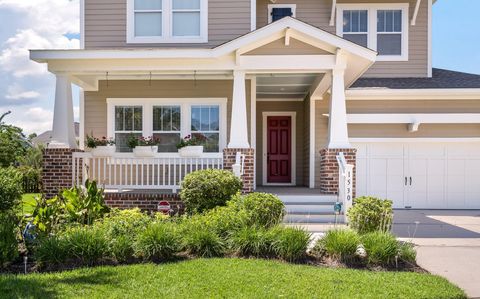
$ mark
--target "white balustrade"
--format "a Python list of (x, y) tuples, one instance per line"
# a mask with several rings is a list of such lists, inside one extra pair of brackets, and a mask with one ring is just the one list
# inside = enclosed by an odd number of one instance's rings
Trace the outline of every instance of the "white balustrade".
[(177, 192), (183, 179), (187, 174), (198, 170), (209, 169), (223, 169), (223, 153), (204, 153), (202, 157), (196, 158), (181, 157), (177, 154), (157, 154), (157, 156), (152, 158), (144, 158), (134, 157), (133, 154), (127, 154), (119, 153), (109, 157), (95, 157), (86, 152), (84, 153), (73, 153), (72, 170), (72, 174), (73, 184), (78, 186), (83, 184), (86, 179), (95, 180), (106, 189), (112, 189), (120, 191), (145, 189), (143, 190), (170, 190)]

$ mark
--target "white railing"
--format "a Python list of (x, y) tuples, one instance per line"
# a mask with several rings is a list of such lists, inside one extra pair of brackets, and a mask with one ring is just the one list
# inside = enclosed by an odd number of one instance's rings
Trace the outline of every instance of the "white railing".
[(73, 154), (72, 176), (73, 184), (78, 186), (83, 184), (86, 179), (95, 180), (106, 189), (114, 189), (119, 191), (144, 189), (149, 190), (159, 190), (163, 189), (177, 192), (184, 177), (189, 173), (199, 170), (212, 168), (217, 169), (223, 169), (223, 153), (206, 153), (198, 158), (187, 158), (181, 157), (177, 154), (158, 154), (152, 158), (145, 158), (135, 157), (131, 154), (118, 153), (108, 157), (95, 157), (86, 152)]
[(339, 167), (339, 179), (338, 200), (342, 205), (342, 209), (344, 216), (345, 222), (348, 222), (347, 214), (348, 210), (352, 207), (353, 201), (353, 170), (354, 166), (347, 163), (343, 152), (341, 152), (336, 156)]

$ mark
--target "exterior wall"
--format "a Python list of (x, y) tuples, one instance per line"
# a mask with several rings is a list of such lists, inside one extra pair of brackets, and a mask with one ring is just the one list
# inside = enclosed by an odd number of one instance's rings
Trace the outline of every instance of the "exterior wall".
[(302, 42), (298, 40), (291, 38), (289, 46), (285, 46), (285, 38), (282, 38), (263, 46), (253, 50), (242, 55), (327, 55), (331, 53)]
[(183, 47), (206, 48), (214, 47), (231, 40), (246, 33), (250, 32), (251, 27), (250, 20), (250, 0), (225, 1), (221, 0), (208, 0), (208, 43), (184, 44), (127, 44), (126, 41), (126, 0), (85, 0), (85, 49), (106, 48), (122, 48), (145, 47), (149, 48), (158, 47)]
[[(421, 124), (417, 132), (408, 132), (407, 124), (383, 124), (379, 126), (378, 124), (348, 124), (349, 137), (354, 138), (457, 138), (480, 137), (480, 124)], [(356, 101), (347, 101), (347, 113), (480, 113), (480, 101), (476, 100), (411, 100), (401, 101), (397, 100), (383, 101), (379, 100), (365, 101)], [(321, 165), (321, 161), (320, 150), (327, 146), (328, 130), (328, 118), (322, 114), (329, 114), (329, 101), (327, 97), (326, 99), (320, 101), (316, 101), (315, 152), (315, 169), (320, 169)], [(317, 174), (314, 185), (318, 186), (321, 182), (320, 178)]]
[(296, 157), (294, 157), (296, 164), (296, 185), (301, 186), (308, 184), (308, 179), (304, 180), (304, 167), (305, 155), (304, 149), (305, 147), (305, 138), (304, 134), (305, 128), (305, 117), (304, 104), (303, 102), (295, 101), (267, 102), (257, 101), (256, 124), (256, 181), (257, 185), (262, 185), (263, 175), (263, 112), (296, 112)]
[[(80, 151), (73, 149), (50, 149), (46, 148), (43, 153), (42, 178), (42, 184), (43, 188), (42, 192), (45, 196), (48, 199), (52, 198), (60, 193), (64, 189), (71, 188), (73, 184), (72, 175), (73, 164), (72, 163), (72, 153)], [(81, 168), (78, 173), (82, 173)]]
[(352, 194), (355, 198), (356, 182), (356, 149), (323, 149), (319, 151), (321, 159), (319, 171), (318, 169), (317, 174), (320, 178), (319, 190), (324, 194), (338, 194), (339, 188), (339, 166), (337, 160), (337, 155), (341, 152), (343, 152), (347, 163), (354, 166), (353, 171)]
[(255, 151), (253, 148), (247, 149), (242, 149), (228, 148), (224, 150), (223, 154), (224, 162), (224, 170), (233, 170), (233, 166), (236, 161), (236, 155), (238, 151), (243, 154), (245, 158), (244, 163), (244, 171), (241, 177), (243, 184), (243, 188), (242, 193), (249, 193), (254, 191), (254, 179), (255, 175), (254, 170), (254, 165)]
[[(416, 26), (409, 26), (409, 61), (391, 62), (377, 62), (365, 73), (364, 77), (426, 77), (428, 73), (427, 67), (428, 63), (428, 1), (422, 1), (417, 18)], [(336, 34), (336, 26), (329, 26), (332, 0), (277, 0), (275, 4), (296, 4), (296, 18), (331, 33)], [(337, 0), (337, 3), (403, 3), (408, 2), (410, 10), (409, 19), (411, 18), (416, 4), (416, 0)], [(257, 29), (268, 24), (268, 0), (257, 0)]]
[[(232, 108), (233, 80), (197, 80), (196, 82), (192, 80), (153, 80), (149, 85), (149, 81), (137, 80), (129, 81), (109, 81), (107, 86), (107, 81), (100, 81), (99, 91), (91, 92), (85, 92), (85, 134), (97, 136), (107, 136), (107, 98), (197, 98), (220, 97), (227, 98), (227, 142), (229, 137)], [(250, 80), (246, 80), (247, 107), (247, 119), (250, 119)], [(247, 126), (250, 128), (250, 122)], [(250, 137), (250, 129), (248, 131)], [(84, 136), (79, 137), (84, 139)]]

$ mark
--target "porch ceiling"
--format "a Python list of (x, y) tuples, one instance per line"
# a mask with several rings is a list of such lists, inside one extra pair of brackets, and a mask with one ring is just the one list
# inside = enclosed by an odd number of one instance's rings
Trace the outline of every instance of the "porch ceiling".
[(259, 74), (257, 77), (257, 99), (304, 99), (306, 95), (307, 95), (318, 76), (317, 74)]

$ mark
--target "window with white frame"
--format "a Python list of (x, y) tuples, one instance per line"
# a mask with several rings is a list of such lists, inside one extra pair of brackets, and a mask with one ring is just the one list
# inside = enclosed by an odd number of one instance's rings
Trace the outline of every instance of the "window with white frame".
[(160, 144), (158, 150), (160, 152), (176, 152), (176, 146), (179, 142), (181, 137), (181, 106), (153, 106), (153, 137), (159, 140)]
[(217, 105), (196, 105), (191, 107), (191, 128), (192, 136), (199, 137), (205, 139), (204, 150), (206, 152), (218, 152), (219, 150), (220, 127), (219, 116), (220, 107)]
[(378, 52), (377, 61), (408, 61), (408, 3), (401, 3), (399, 4), (338, 4), (337, 17), (337, 34), (355, 43), (372, 49)]
[(127, 0), (127, 43), (197, 43), (208, 42), (208, 0)]
[(129, 152), (133, 150), (128, 146), (128, 140), (131, 136), (138, 137), (142, 137), (143, 125), (143, 110), (142, 106), (115, 106), (114, 130), (114, 134), (116, 143), (116, 147), (119, 152)]
[(226, 106), (227, 100), (223, 98), (205, 99), (201, 98), (187, 99), (107, 99), (108, 111), (107, 119), (108, 137), (115, 137), (118, 152), (129, 152), (133, 151), (128, 147), (128, 140), (132, 135), (136, 137), (148, 137), (152, 136), (159, 140), (159, 153), (177, 153), (176, 146), (182, 138), (189, 135), (198, 137), (203, 140), (204, 152), (217, 153), (222, 151), (226, 146)]

